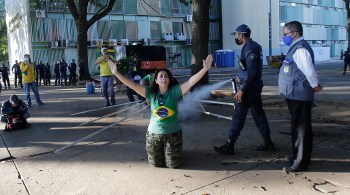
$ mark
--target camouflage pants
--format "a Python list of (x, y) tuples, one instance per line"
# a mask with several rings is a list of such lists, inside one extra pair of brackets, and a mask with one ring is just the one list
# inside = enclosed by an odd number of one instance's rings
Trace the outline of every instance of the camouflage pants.
[(147, 150), (149, 164), (155, 167), (162, 167), (166, 166), (170, 168), (174, 168), (178, 167), (181, 163), (182, 143), (182, 131), (180, 131), (175, 133), (169, 134), (156, 134), (148, 132), (147, 131), (146, 138), (146, 152)]

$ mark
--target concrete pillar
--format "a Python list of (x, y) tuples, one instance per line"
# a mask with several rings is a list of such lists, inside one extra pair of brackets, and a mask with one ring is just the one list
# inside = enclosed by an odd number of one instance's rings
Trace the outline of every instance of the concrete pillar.
[[(16, 61), (14, 60), (23, 61), (24, 55), (25, 54), (29, 53), (32, 57), (33, 55), (31, 37), (31, 25), (29, 11), (29, 4), (28, 0), (5, 0), (6, 19), (8, 40), (9, 63), (11, 67)], [(13, 21), (14, 17), (17, 19)]]

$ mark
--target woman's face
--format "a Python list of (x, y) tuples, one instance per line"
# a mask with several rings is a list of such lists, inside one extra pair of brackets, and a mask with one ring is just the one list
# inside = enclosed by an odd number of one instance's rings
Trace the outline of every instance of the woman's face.
[(160, 87), (168, 87), (169, 83), (169, 77), (167, 73), (168, 72), (162, 71), (160, 71), (157, 76), (156, 81), (156, 82), (159, 86)]

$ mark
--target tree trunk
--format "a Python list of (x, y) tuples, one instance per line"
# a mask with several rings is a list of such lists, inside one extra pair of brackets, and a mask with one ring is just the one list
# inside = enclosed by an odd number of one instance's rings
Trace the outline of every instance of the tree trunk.
[[(191, 75), (195, 74), (201, 70), (203, 66), (202, 60), (206, 58), (208, 54), (208, 50), (209, 28), (209, 14), (210, 0), (192, 0), (193, 11), (192, 34), (192, 52), (191, 71)], [(194, 86), (209, 84), (209, 77), (207, 72), (203, 78)]]
[[(88, 63), (87, 40), (87, 32), (90, 27), (98, 20), (105, 16), (111, 11), (116, 0), (110, 0), (106, 2), (109, 4), (104, 4), (88, 21), (87, 18), (87, 9), (89, 2), (96, 4), (96, 1), (82, 0), (66, 0), (69, 9), (74, 19), (77, 29), (78, 36), (77, 37), (78, 62), (80, 63), (81, 59), (83, 59), (85, 63), (84, 71), (83, 75), (79, 77), (88, 80), (95, 80), (91, 76), (89, 72), (88, 66), (89, 62)], [(78, 8), (76, 5), (77, 2)]]
[(84, 73), (83, 71), (83, 75), (80, 76), (80, 78), (84, 78), (87, 80), (91, 80), (90, 74), (89, 72), (89, 68), (88, 64), (89, 64), (88, 58), (87, 43), (88, 39), (87, 34), (88, 29), (86, 27), (86, 21), (80, 21), (76, 23), (78, 35), (77, 36), (77, 41), (78, 61), (79, 62), (83, 59), (85, 63), (84, 62), (85, 67), (83, 67)]

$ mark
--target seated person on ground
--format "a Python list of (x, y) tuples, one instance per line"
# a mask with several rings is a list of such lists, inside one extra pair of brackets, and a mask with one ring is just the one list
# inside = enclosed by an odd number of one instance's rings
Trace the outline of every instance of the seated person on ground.
[(9, 99), (2, 103), (1, 114), (2, 112), (1, 121), (1, 122), (5, 123), (5, 130), (15, 130), (24, 129), (30, 126), (26, 119), (30, 117), (30, 115), (28, 111), (28, 107), (22, 100), (18, 99), (18, 95), (11, 95)]

